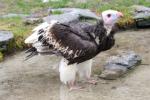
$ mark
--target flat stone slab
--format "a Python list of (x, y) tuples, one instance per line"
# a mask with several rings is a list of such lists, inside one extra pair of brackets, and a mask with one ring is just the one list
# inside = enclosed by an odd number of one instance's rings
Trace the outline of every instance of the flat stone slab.
[(8, 31), (0, 31), (0, 42), (6, 42), (13, 38), (14, 36), (12, 32)]
[(102, 71), (102, 75), (101, 73), (100, 78), (109, 79), (116, 79), (124, 74), (128, 72), (129, 69), (132, 69), (136, 66), (141, 63), (141, 57), (139, 55), (132, 51), (121, 51), (118, 55), (114, 56), (112, 56), (109, 58), (108, 58), (104, 67), (104, 71)]
[(88, 9), (72, 8), (59, 8), (55, 9), (49, 9), (53, 12), (54, 11), (60, 11), (64, 13), (74, 12), (76, 14), (80, 16), (89, 18), (100, 19), (100, 17), (95, 14), (95, 13)]
[(63, 13), (65, 14), (55, 15), (51, 15), (44, 18), (44, 21), (49, 22), (52, 20), (57, 20), (62, 23), (67, 23), (71, 22), (78, 21), (79, 17), (80, 16), (73, 13)]
[(88, 9), (73, 8), (60, 8), (56, 9), (51, 9), (48, 11), (54, 12), (55, 11), (59, 11), (63, 13), (64, 14), (56, 15), (51, 15), (44, 18), (44, 21), (49, 22), (51, 21), (49, 20), (59, 20), (59, 22), (64, 23), (75, 22), (79, 21), (79, 20), (81, 17), (86, 18), (96, 19), (100, 19), (100, 17), (98, 16), (93, 12)]

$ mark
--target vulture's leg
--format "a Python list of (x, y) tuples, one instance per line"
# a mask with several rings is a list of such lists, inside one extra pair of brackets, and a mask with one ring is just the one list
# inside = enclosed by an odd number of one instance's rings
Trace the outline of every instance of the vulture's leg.
[(79, 76), (81, 79), (86, 79), (87, 82), (91, 84), (96, 84), (97, 82), (97, 81), (91, 78), (91, 73), (92, 63), (92, 59), (89, 60), (84, 62), (83, 62), (77, 65), (77, 68)]
[(81, 89), (81, 87), (77, 86), (75, 82), (77, 70), (76, 65), (77, 64), (67, 65), (68, 61), (67, 60), (63, 58), (60, 62), (59, 69), (60, 74), (60, 78), (61, 82), (62, 82), (67, 85), (69, 86), (70, 90), (74, 90)]

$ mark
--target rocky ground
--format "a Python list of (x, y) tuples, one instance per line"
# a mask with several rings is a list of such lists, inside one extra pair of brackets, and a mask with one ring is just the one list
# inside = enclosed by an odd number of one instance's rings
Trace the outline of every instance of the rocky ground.
[(85, 85), (85, 90), (81, 91), (75, 91), (69, 92), (66, 86), (62, 85), (59, 80), (58, 65), (59, 57), (51, 56), (37, 56), (27, 61), (23, 61), (24, 57), (25, 57), (24, 52), (20, 52), (10, 57), (6, 57), (5, 61), (0, 64), (0, 100), (149, 100), (150, 98), (150, 71), (149, 65), (150, 63), (150, 29), (144, 29), (140, 30), (132, 30), (123, 32), (119, 32), (116, 36), (116, 45), (110, 50), (106, 52), (100, 54), (95, 58), (93, 66), (93, 75), (95, 76), (101, 73), (104, 64), (106, 59), (110, 56), (115, 55), (121, 50), (132, 50), (139, 54), (142, 58), (142, 64), (122, 77), (116, 80), (108, 80), (98, 79), (98, 85), (91, 85), (83, 83), (79, 83), (82, 85)]

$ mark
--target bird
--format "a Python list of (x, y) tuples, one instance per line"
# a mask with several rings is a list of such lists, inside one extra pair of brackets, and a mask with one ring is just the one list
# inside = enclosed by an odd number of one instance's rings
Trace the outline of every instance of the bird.
[(98, 20), (97, 23), (93, 28), (93, 26), (81, 27), (79, 24), (77, 27), (73, 27), (72, 25), (64, 23), (61, 23), (57, 20), (51, 20), (49, 23), (45, 22), (38, 26), (33, 29), (33, 34), (32, 34), (24, 40), (26, 44), (32, 44), (32, 47), (28, 50), (25, 52), (32, 52), (26, 57), (31, 57), (37, 54), (46, 54), (50, 53), (51, 54), (55, 54), (61, 56), (62, 58), (59, 64), (60, 81), (65, 84), (69, 87), (69, 90), (74, 90), (83, 88), (76, 84), (76, 75), (78, 74), (80, 78), (84, 79), (88, 82), (92, 84), (94, 84), (98, 82), (92, 78), (91, 75), (92, 64), (93, 58), (101, 52), (111, 49), (114, 46), (115, 42), (114, 36), (116, 32), (115, 28), (116, 24), (121, 17), (123, 17), (123, 13), (119, 12), (120, 11), (113, 10), (109, 10), (103, 11), (101, 14), (102, 20)]

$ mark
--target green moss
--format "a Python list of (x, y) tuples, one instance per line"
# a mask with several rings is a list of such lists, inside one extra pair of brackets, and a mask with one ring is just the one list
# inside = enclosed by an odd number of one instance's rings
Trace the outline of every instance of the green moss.
[(3, 55), (0, 51), (0, 62), (3, 61)]
[(50, 14), (57, 15), (64, 13), (63, 12), (57, 10), (55, 11), (54, 11)]

